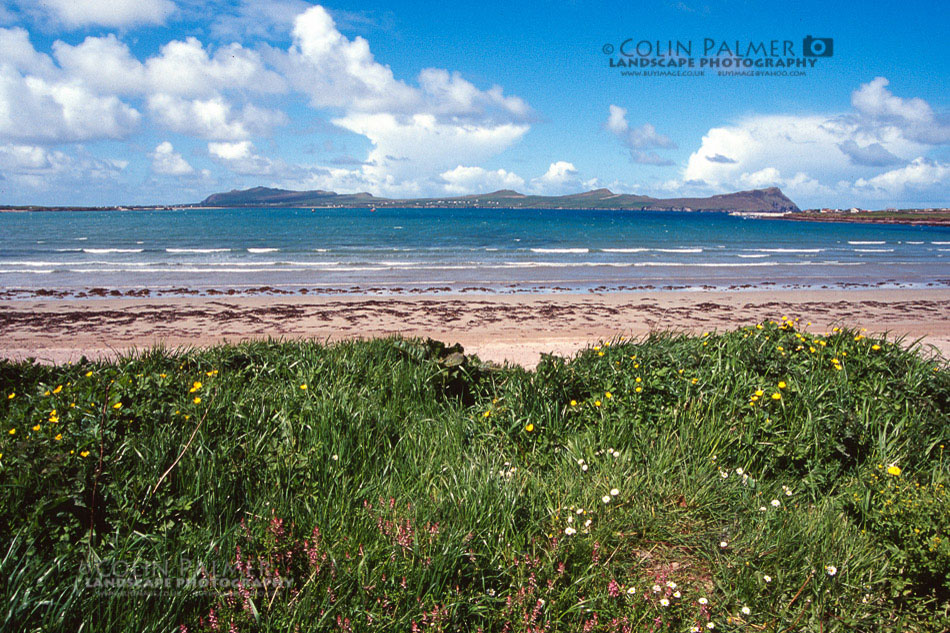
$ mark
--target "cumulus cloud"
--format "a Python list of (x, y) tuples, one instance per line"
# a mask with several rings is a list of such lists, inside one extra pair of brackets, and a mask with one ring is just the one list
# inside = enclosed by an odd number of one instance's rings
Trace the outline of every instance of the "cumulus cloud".
[(212, 158), (224, 165), (231, 171), (238, 174), (258, 176), (280, 174), (285, 177), (289, 176), (288, 170), (283, 162), (270, 159), (256, 153), (256, 148), (252, 142), (247, 140), (236, 142), (212, 142), (208, 144), (208, 151)]
[(541, 176), (531, 181), (532, 190), (537, 193), (547, 195), (557, 195), (578, 192), (582, 186), (579, 173), (574, 164), (566, 161), (557, 161), (551, 163), (547, 171)]
[(181, 154), (175, 152), (172, 144), (168, 141), (164, 141), (158, 145), (150, 155), (152, 162), (152, 171), (157, 174), (164, 175), (180, 176), (194, 174), (194, 168), (183, 158)]
[[(700, 147), (688, 159), (682, 181), (702, 184), (720, 190), (739, 187), (780, 186), (793, 197), (837, 194), (839, 198), (850, 195), (896, 194), (914, 187), (935, 187), (947, 179), (941, 164), (921, 158), (930, 148), (950, 142), (950, 129), (927, 102), (918, 98), (901, 98), (891, 93), (886, 78), (878, 77), (856, 89), (851, 96), (852, 110), (843, 113), (798, 115), (757, 115), (744, 118), (733, 124), (710, 129), (703, 137)], [(904, 165), (877, 175), (868, 175), (870, 169)]]
[(245, 139), (253, 135), (266, 134), (275, 126), (286, 122), (286, 116), (281, 112), (264, 109), (248, 104), (240, 111), (235, 111), (230, 104), (221, 97), (190, 100), (165, 94), (155, 94), (147, 100), (149, 111), (157, 122), (173, 132), (214, 140), (234, 140)]
[(463, 162), (469, 164), (481, 162), (499, 153), (520, 139), (529, 130), (527, 125), (509, 124), (445, 123), (430, 114), (419, 114), (403, 117), (388, 113), (352, 113), (332, 121), (338, 126), (368, 138), (373, 146), (362, 169), (369, 183), (377, 182), (383, 187), (392, 181), (410, 180), (435, 176)]
[(84, 192), (104, 182), (114, 181), (126, 169), (127, 161), (95, 158), (82, 151), (73, 154), (40, 146), (19, 144), (2, 144), (0, 148), (0, 171), (4, 179), (18, 187), (33, 189), (44, 192), (57, 187), (67, 187), (77, 190), (81, 188)]
[(38, 6), (47, 12), (51, 18), (67, 27), (73, 28), (94, 25), (113, 27), (125, 27), (143, 24), (162, 24), (175, 9), (174, 3), (168, 0), (38, 0)]
[(501, 169), (492, 171), (476, 166), (464, 166), (460, 165), (453, 169), (443, 172), (440, 176), (445, 183), (444, 189), (448, 194), (459, 195), (478, 193), (485, 193), (503, 189), (511, 189), (518, 190), (525, 185), (524, 179), (514, 173)]
[(605, 128), (619, 139), (623, 145), (630, 150), (631, 160), (636, 163), (654, 165), (672, 165), (673, 162), (660, 156), (656, 152), (648, 150), (677, 148), (675, 144), (668, 136), (658, 133), (653, 125), (646, 123), (638, 127), (631, 127), (627, 119), (627, 109), (614, 105), (610, 105), (608, 118), (605, 124)]
[(268, 69), (259, 54), (235, 43), (220, 47), (212, 53), (193, 37), (169, 42), (162, 46), (158, 54), (141, 62), (133, 56), (127, 45), (112, 34), (102, 37), (88, 37), (75, 47), (58, 40), (53, 45), (53, 54), (63, 70), (95, 89), (124, 95), (165, 94), (187, 97), (211, 97), (225, 91), (247, 91), (253, 93), (279, 93), (287, 90), (286, 82), (275, 71)]
[(885, 124), (896, 126), (907, 139), (929, 144), (942, 144), (950, 142), (950, 123), (945, 119), (938, 119), (930, 105), (925, 100), (918, 98), (904, 99), (893, 94), (887, 88), (889, 81), (883, 77), (878, 77), (860, 87), (852, 95), (851, 102), (856, 111), (863, 117), (878, 125)]
[(892, 196), (904, 194), (907, 190), (924, 191), (933, 188), (938, 185), (946, 185), (950, 177), (950, 164), (929, 160), (923, 157), (918, 157), (903, 167), (888, 171), (867, 179), (861, 178), (854, 183), (855, 190), (861, 192), (887, 195)]
[(109, 138), (122, 138), (131, 132), (139, 123), (140, 113), (114, 96), (99, 96), (77, 82), (52, 82), (36, 76), (24, 76), (9, 66), (0, 64), (0, 138), (19, 141), (59, 143)]

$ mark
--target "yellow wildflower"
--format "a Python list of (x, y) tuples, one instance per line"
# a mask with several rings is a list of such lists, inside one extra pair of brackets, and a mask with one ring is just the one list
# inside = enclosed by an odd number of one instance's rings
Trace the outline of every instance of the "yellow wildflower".
[(33, 432), (34, 431), (40, 431), (41, 428), (40, 424), (37, 424), (32, 427)]
[(531, 432), (534, 430), (534, 426), (532, 423), (528, 423), (530, 424), (526, 425), (525, 429), (527, 432)]
[(901, 472), (902, 472), (900, 468), (896, 465), (891, 464), (887, 469), (887, 473), (893, 476), (900, 476)]
[(122, 403), (120, 402), (118, 402), (113, 405), (113, 408), (117, 410), (122, 408)]
[(308, 389), (307, 384), (301, 384), (300, 387), (301, 390), (306, 390)]
[(83, 458), (87, 457), (89, 455), (89, 451), (87, 450), (80, 452), (80, 456)]
[(52, 392), (53, 394), (57, 394), (61, 392), (63, 387), (61, 386), (63, 385), (58, 385)]
[(196, 404), (200, 404), (201, 400), (201, 398), (196, 396), (193, 401), (195, 405)]
[(772, 394), (771, 398), (774, 400), (780, 400), (782, 397), (780, 393), (778, 392), (776, 392)]
[(58, 434), (53, 438), (57, 441), (61, 441), (63, 436), (62, 436), (61, 432), (60, 434)]

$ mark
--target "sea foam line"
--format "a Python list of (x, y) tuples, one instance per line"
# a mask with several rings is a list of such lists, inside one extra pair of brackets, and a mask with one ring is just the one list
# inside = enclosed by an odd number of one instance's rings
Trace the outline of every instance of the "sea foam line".
[(112, 248), (85, 248), (81, 250), (86, 253), (95, 254), (118, 253), (141, 253), (145, 249), (134, 249)]
[(280, 250), (279, 248), (246, 248), (247, 252), (252, 253), (265, 253), (276, 252)]
[(850, 241), (849, 239), (848, 244), (853, 245), (881, 245), (887, 243), (884, 241)]
[(165, 248), (166, 252), (171, 253), (197, 253), (201, 254), (206, 253), (231, 252), (231, 248)]
[(589, 252), (589, 248), (530, 248), (531, 252), (538, 253), (570, 254), (583, 254)]

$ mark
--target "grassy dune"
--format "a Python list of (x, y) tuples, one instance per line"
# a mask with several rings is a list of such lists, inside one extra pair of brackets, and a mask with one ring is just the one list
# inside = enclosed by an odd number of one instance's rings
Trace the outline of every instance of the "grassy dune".
[(637, 342), (612, 341), (568, 359), (546, 357), (535, 371), (489, 367), (433, 342), (382, 340), (334, 344), (266, 342), (177, 352), (153, 350), (114, 362), (58, 366), (0, 363), (0, 629), (11, 631), (872, 631), (936, 631), (950, 628), (950, 481), (950, 373), (944, 360), (848, 329), (816, 336), (784, 320), (701, 337), (662, 333)]

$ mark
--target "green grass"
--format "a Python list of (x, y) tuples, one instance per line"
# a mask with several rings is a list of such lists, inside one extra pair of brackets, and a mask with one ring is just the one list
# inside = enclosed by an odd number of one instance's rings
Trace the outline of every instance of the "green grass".
[(945, 361), (921, 349), (843, 329), (819, 337), (784, 321), (698, 337), (660, 333), (639, 341), (610, 341), (567, 359), (545, 356), (535, 371), (488, 366), (434, 343), (393, 339), (333, 344), (265, 342), (182, 351), (155, 350), (110, 362), (64, 366), (0, 363), (0, 629), (11, 631), (425, 631), (709, 631), (938, 631), (950, 628), (950, 500), (948, 496), (950, 377)]

